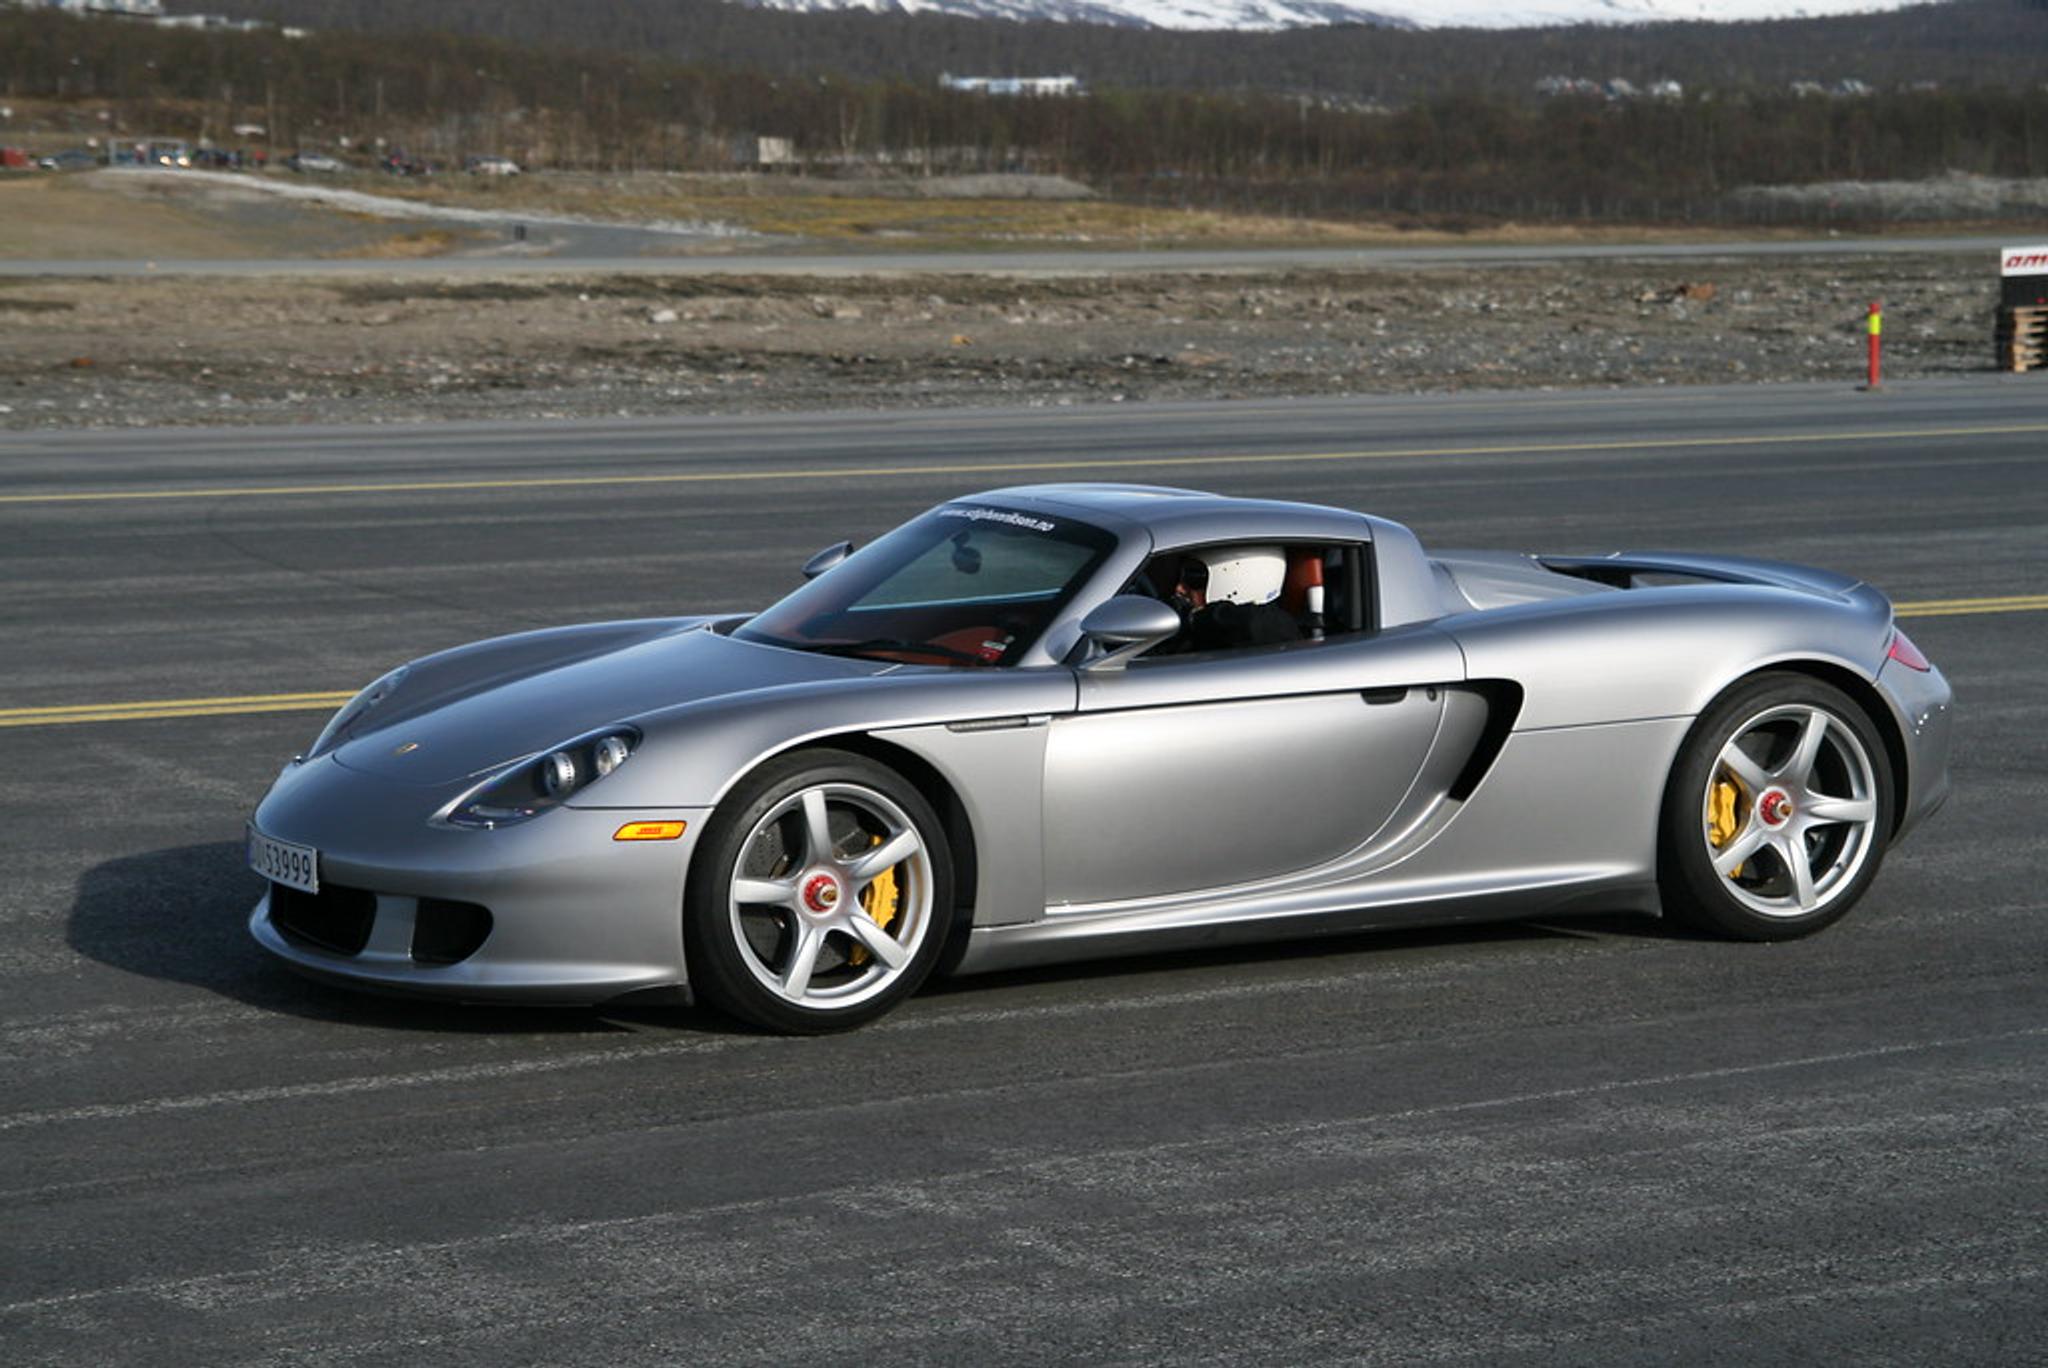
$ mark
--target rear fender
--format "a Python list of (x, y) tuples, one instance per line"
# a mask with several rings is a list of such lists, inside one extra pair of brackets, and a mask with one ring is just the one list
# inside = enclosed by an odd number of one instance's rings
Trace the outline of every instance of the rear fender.
[(1525, 693), (1517, 731), (1697, 715), (1734, 680), (1780, 664), (1804, 662), (1845, 673), (1869, 685), (1884, 661), (1891, 621), (1890, 604), (1863, 585), (1832, 593), (1749, 580), (1642, 589), (1529, 604), (1445, 618), (1440, 624), (1465, 650), (1470, 677), (1516, 680)]

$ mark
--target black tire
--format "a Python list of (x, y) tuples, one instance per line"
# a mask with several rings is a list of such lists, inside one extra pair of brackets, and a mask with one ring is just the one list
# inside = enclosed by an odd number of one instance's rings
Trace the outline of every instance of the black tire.
[(1690, 730), (1667, 782), (1660, 823), (1659, 886), (1666, 912), (1694, 927), (1741, 940), (1774, 941), (1809, 935), (1845, 916), (1877, 875), (1892, 825), (1892, 779), (1886, 747), (1866, 712), (1840, 689), (1805, 675), (1773, 671), (1741, 681), (1713, 702)]
[[(810, 749), (769, 761), (741, 782), (719, 805), (691, 862), (683, 912), (686, 955), (692, 986), (704, 1001), (744, 1021), (781, 1033), (817, 1034), (854, 1028), (879, 1017), (916, 991), (941, 957), (955, 922), (952, 862), (940, 816), (912, 784), (885, 766), (857, 754)], [(824, 850), (818, 850), (816, 814), (824, 820)], [(878, 872), (868, 867), (900, 851), (900, 857)]]

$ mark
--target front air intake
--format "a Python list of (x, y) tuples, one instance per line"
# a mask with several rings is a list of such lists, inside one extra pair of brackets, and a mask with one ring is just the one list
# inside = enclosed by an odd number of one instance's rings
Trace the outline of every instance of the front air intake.
[(342, 956), (358, 956), (367, 945), (376, 916), (376, 896), (368, 891), (325, 884), (316, 895), (278, 884), (272, 884), (269, 903), (271, 923), (290, 941)]
[(489, 910), (479, 904), (434, 898), (422, 898), (418, 900), (411, 951), (412, 960), (419, 965), (444, 966), (460, 962), (476, 952), (491, 932), (493, 920)]

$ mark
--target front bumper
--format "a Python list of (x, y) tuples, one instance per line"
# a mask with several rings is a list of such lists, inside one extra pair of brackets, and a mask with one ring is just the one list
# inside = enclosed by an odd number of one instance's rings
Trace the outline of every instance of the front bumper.
[[(681, 930), (684, 873), (710, 809), (617, 810), (564, 807), (517, 826), (487, 832), (430, 827), (425, 820), (438, 796), (316, 761), (284, 777), (258, 809), (253, 822), (263, 834), (319, 850), (320, 901), (343, 910), (340, 919), (308, 914), (309, 898), (272, 887), (251, 911), (250, 931), (259, 944), (301, 973), (326, 981), (369, 990), (461, 1000), (586, 1004), (653, 989), (687, 989)], [(628, 820), (684, 820), (684, 835), (673, 841), (614, 841), (613, 834)]]

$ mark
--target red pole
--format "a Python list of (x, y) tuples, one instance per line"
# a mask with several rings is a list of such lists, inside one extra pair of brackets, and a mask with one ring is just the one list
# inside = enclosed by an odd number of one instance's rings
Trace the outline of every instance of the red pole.
[(1874, 391), (1881, 386), (1881, 353), (1882, 301), (1873, 301), (1869, 304), (1868, 319), (1868, 375), (1867, 388)]

